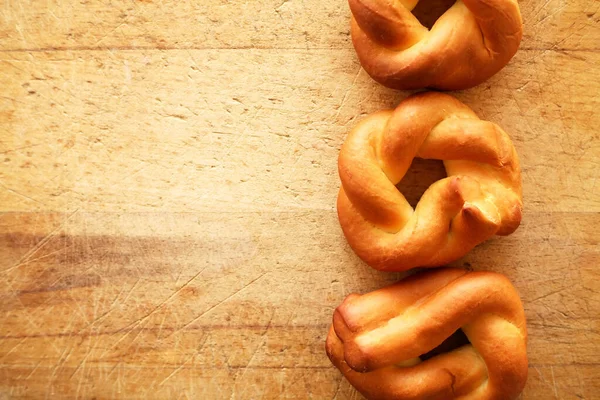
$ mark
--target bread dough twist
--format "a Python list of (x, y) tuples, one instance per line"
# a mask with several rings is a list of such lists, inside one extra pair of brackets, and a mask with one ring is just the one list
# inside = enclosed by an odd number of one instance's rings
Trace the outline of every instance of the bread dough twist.
[[(500, 274), (488, 272), (468, 272), (464, 270), (447, 268), (426, 272), (406, 279), (394, 285), (363, 295), (349, 295), (336, 310), (326, 343), (326, 351), (333, 364), (339, 369), (354, 387), (369, 399), (401, 400), (412, 399), (447, 400), (451, 399), (494, 400), (508, 400), (516, 398), (525, 385), (528, 369), (526, 349), (527, 332), (524, 311), (518, 294), (507, 278)], [(434, 349), (460, 327), (471, 343), (423, 361), (420, 356)]]
[(422, 25), (411, 12), (419, 0), (348, 0), (352, 12), (351, 33), (354, 46), (363, 67), (378, 83), (397, 89), (412, 89), (430, 87), (448, 90), (464, 89), (478, 85), (502, 69), (516, 53), (522, 37), (522, 21), (517, 0), (459, 0), (438, 19), (430, 31)]
[[(440, 266), (460, 258), (478, 244), (494, 235), (509, 235), (520, 225), (522, 209), (521, 180), (519, 161), (514, 147), (508, 135), (494, 123), (481, 120), (468, 107), (449, 95), (430, 92), (411, 96), (405, 100), (393, 111), (377, 112), (364, 119), (348, 136), (340, 151), (338, 164), (342, 187), (339, 193), (337, 205), (340, 224), (351, 247), (367, 264), (379, 270), (400, 271), (420, 266)], [(396, 187), (409, 168), (414, 157), (443, 160), (448, 177), (434, 183), (427, 189), (414, 210)]]

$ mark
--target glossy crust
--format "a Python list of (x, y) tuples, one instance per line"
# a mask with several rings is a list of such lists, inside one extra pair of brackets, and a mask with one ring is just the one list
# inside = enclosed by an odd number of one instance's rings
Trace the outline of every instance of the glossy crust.
[[(340, 223), (347, 240), (356, 253), (369, 265), (380, 270), (401, 271), (416, 267), (441, 266), (462, 257), (475, 246), (494, 235), (509, 235), (520, 225), (522, 210), (521, 177), (517, 154), (508, 135), (494, 123), (480, 120), (468, 107), (449, 95), (431, 92), (410, 96), (393, 111), (383, 111), (368, 116), (349, 134), (340, 152), (338, 165), (342, 186), (339, 193), (337, 206)], [(448, 177), (433, 183), (422, 196), (416, 208), (412, 208), (395, 186), (408, 170), (414, 157), (443, 160)]]
[(351, 31), (354, 46), (363, 67), (375, 80), (386, 86), (397, 89), (413, 89), (427, 87), (449, 90), (470, 88), (483, 82), (503, 68), (516, 53), (522, 37), (522, 21), (517, 0), (459, 0), (438, 19), (430, 31), (422, 25), (410, 11), (418, 2), (413, 0), (348, 0), (352, 12)]
[[(507, 278), (499, 274), (487, 272), (468, 272), (464, 270), (445, 268), (413, 276), (391, 286), (360, 296), (350, 294), (336, 310), (326, 344), (326, 351), (331, 361), (354, 387), (369, 399), (403, 400), (408, 399), (439, 399), (508, 400), (516, 398), (523, 389), (527, 378), (528, 366), (526, 350), (527, 333), (524, 312), (518, 294)], [(419, 357), (439, 345), (461, 327), (471, 343), (422, 362)]]

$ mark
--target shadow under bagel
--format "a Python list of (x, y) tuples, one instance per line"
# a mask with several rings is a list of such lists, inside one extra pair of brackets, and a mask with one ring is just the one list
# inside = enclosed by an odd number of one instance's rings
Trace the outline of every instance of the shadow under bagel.
[(394, 186), (402, 193), (410, 205), (415, 208), (424, 193), (434, 182), (447, 177), (447, 173), (441, 160), (414, 158), (407, 172), (399, 183)]
[(431, 29), (436, 21), (457, 1), (455, 0), (420, 0), (412, 11), (412, 13), (419, 21), (422, 25), (429, 29)]

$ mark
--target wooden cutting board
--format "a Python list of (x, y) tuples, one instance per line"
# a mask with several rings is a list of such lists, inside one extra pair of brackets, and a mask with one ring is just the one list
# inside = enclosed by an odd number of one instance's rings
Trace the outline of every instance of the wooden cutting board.
[[(349, 11), (345, 0), (183, 1), (158, 0), (66, 1), (3, 1), (0, 9), (0, 399), (39, 398), (64, 399), (189, 399), (360, 398), (325, 357), (324, 340), (333, 310), (350, 292), (366, 292), (397, 280), (400, 275), (375, 272), (359, 261), (343, 239), (334, 208), (339, 183), (336, 168), (337, 154), (348, 130), (370, 112), (394, 106), (409, 93), (386, 90), (372, 81), (357, 62), (349, 37)], [(454, 265), (506, 273), (521, 293), (528, 319), (530, 371), (523, 399), (600, 399), (600, 141), (600, 8), (597, 0), (533, 0), (521, 2), (526, 33), (519, 53), (504, 70), (479, 87), (455, 94), (484, 118), (498, 123), (512, 136), (522, 161), (525, 208), (523, 224), (514, 235), (484, 243)], [(413, 201), (443, 171), (439, 164), (419, 162), (402, 185)]]

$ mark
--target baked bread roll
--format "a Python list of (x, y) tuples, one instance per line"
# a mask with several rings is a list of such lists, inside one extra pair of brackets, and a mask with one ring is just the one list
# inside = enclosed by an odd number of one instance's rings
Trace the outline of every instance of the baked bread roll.
[[(524, 312), (518, 294), (507, 278), (500, 274), (488, 272), (469, 272), (458, 269), (439, 269), (410, 277), (396, 284), (361, 296), (350, 294), (336, 310), (326, 343), (326, 351), (331, 361), (354, 387), (369, 399), (395, 400), (414, 399), (442, 400), (457, 399), (488, 400), (508, 400), (516, 398), (525, 386), (528, 370), (526, 347), (527, 333)], [(461, 328), (470, 343), (446, 353), (436, 355), (424, 361), (423, 354), (429, 352)]]
[(373, 79), (386, 86), (397, 89), (412, 89), (428, 87), (450, 90), (470, 88), (483, 82), (503, 68), (516, 53), (522, 37), (522, 21), (517, 0), (459, 0), (436, 21), (431, 30), (424, 27), (411, 12), (419, 0), (348, 0), (352, 12), (351, 31), (353, 43), (361, 64)]
[[(340, 151), (338, 165), (342, 186), (338, 197), (337, 206), (340, 223), (347, 240), (358, 256), (371, 266), (380, 270), (401, 271), (416, 267), (441, 266), (462, 257), (475, 246), (494, 235), (509, 235), (520, 225), (522, 210), (521, 176), (518, 158), (514, 147), (508, 135), (494, 123), (480, 120), (473, 111), (453, 97), (440, 93), (430, 92), (410, 96), (393, 111), (378, 112), (367, 117), (351, 131)], [(427, 189), (414, 210), (396, 187), (409, 168), (414, 157), (443, 160), (448, 177), (434, 183)]]

